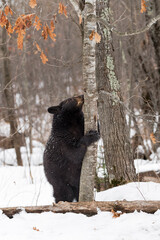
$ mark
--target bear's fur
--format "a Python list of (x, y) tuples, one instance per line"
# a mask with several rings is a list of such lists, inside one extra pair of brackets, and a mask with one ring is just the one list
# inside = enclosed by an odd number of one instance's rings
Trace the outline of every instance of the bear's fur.
[(79, 195), (79, 191), (80, 175), (82, 163), (85, 154), (88, 146), (99, 139), (99, 135), (97, 131), (90, 131), (84, 135), (84, 118), (82, 108), (84, 101), (83, 95), (76, 97), (70, 98), (62, 102), (57, 106), (55, 106), (48, 108), (48, 113), (54, 114), (51, 133), (44, 152), (44, 168), (45, 174), (49, 182), (53, 187), (54, 191), (54, 195), (56, 203), (60, 201), (65, 201), (72, 202), (75, 198), (78, 202)]

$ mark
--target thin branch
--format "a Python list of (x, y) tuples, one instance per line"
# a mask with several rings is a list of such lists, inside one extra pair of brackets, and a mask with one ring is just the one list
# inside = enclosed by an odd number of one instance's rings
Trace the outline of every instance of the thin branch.
[(145, 27), (138, 30), (134, 32), (128, 33), (129, 32), (125, 32), (123, 33), (118, 31), (111, 25), (107, 23), (108, 22), (102, 19), (97, 18), (97, 22), (101, 23), (102, 24), (108, 28), (113, 32), (120, 36), (132, 36), (140, 34), (145, 32), (149, 30), (152, 26), (154, 24), (159, 20), (160, 20), (160, 14), (155, 17), (151, 19), (151, 20)]
[[(144, 119), (147, 117), (151, 117), (154, 118), (157, 117), (155, 116), (160, 117), (160, 115), (152, 114), (143, 114), (145, 115), (140, 114), (138, 115), (133, 112), (127, 107), (127, 104), (126, 104), (118, 98), (111, 93), (103, 89), (104, 90), (100, 89), (99, 92), (99, 94), (104, 94), (111, 98), (114, 102), (115, 101), (119, 103), (119, 104), (123, 105), (124, 109), (125, 108), (129, 115), (130, 115), (137, 118)], [(149, 122), (153, 122), (153, 120), (146, 120)]]
[(78, 17), (79, 16), (81, 15), (81, 11), (79, 7), (78, 1), (74, 0), (70, 0), (70, 2), (72, 5), (74, 9), (77, 13)]

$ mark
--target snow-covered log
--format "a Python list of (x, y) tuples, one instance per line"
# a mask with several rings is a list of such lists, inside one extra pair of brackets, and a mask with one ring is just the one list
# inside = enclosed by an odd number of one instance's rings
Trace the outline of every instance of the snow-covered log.
[(120, 211), (123, 213), (130, 213), (135, 211), (135, 210), (139, 211), (143, 211), (147, 213), (155, 213), (159, 208), (160, 210), (160, 201), (100, 201), (98, 202), (95, 201), (91, 202), (71, 202), (73, 203), (65, 202), (60, 202), (56, 204), (43, 206), (36, 206), (20, 207), (16, 207), (0, 208), (3, 214), (4, 214), (11, 218), (14, 215), (24, 210), (28, 213), (37, 213), (48, 212), (50, 211), (54, 213), (66, 213), (68, 212), (85, 214), (85, 215), (89, 216), (97, 214), (98, 211), (110, 211), (114, 210), (116, 213), (116, 211)]

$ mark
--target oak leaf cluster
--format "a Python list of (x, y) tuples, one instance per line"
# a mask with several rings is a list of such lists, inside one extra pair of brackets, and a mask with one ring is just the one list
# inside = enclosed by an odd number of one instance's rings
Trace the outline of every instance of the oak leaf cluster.
[(37, 4), (36, 0), (30, 0), (29, 5), (31, 8), (35, 8), (37, 5)]
[[(50, 26), (46, 23), (42, 23), (38, 16), (35, 13), (31, 14), (24, 14), (19, 16), (16, 20), (14, 26), (11, 25), (11, 23), (8, 18), (8, 14), (13, 15), (13, 12), (9, 6), (8, 5), (3, 9), (5, 10), (0, 10), (0, 25), (2, 28), (5, 27), (7, 32), (10, 37), (15, 32), (17, 35), (17, 45), (18, 49), (22, 50), (23, 48), (23, 44), (24, 38), (26, 34), (26, 30), (33, 26), (37, 31), (41, 30), (41, 35), (45, 41), (46, 40), (48, 39), (48, 35), (55, 43), (56, 39), (56, 35), (54, 31), (55, 30), (55, 26), (54, 21), (56, 24), (56, 15), (53, 16), (53, 20), (50, 21)], [(45, 64), (48, 60), (47, 56), (44, 53), (37, 43), (33, 45), (36, 45), (37, 50), (41, 53), (40, 57), (43, 63)], [(67, 11), (65, 6), (61, 3), (59, 3), (59, 8), (58, 13), (60, 14), (64, 14), (67, 18)], [(36, 8), (37, 4), (36, 0), (30, 0), (28, 5), (32, 8)]]

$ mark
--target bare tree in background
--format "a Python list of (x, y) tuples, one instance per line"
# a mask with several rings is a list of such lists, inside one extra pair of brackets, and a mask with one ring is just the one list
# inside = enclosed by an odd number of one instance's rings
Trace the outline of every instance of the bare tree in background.
[[(50, 120), (46, 110), (48, 106), (56, 104), (62, 100), (71, 96), (81, 94), (84, 88), (85, 94), (85, 107), (86, 131), (91, 128), (96, 129), (96, 101), (97, 97), (94, 72), (95, 68), (95, 41), (88, 41), (92, 29), (96, 30), (95, 22), (98, 22), (98, 31), (102, 37), (101, 43), (97, 45), (97, 82), (99, 98), (99, 112), (101, 133), (104, 143), (106, 165), (108, 170), (110, 183), (117, 183), (134, 179), (135, 173), (129, 139), (129, 132), (126, 125), (125, 117), (127, 114), (129, 128), (134, 130), (136, 134), (132, 138), (132, 145), (134, 153), (134, 158), (138, 158), (137, 150), (139, 145), (143, 146), (145, 158), (149, 159), (151, 152), (155, 152), (160, 144), (159, 134), (160, 114), (159, 106), (160, 100), (159, 90), (160, 60), (159, 21), (148, 31), (137, 31), (145, 26), (160, 13), (159, 0), (151, 0), (147, 5), (146, 13), (140, 13), (140, 0), (131, 1), (125, 0), (97, 1), (97, 18), (93, 12), (92, 1), (64, 0), (67, 10), (68, 18), (61, 16), (56, 16), (56, 43), (49, 39), (44, 41), (33, 28), (28, 30), (24, 42), (24, 52), (17, 50), (15, 33), (10, 39), (5, 40), (4, 29), (0, 28), (0, 37), (3, 42), (2, 46), (0, 68), (5, 74), (5, 68), (7, 74), (0, 75), (0, 79), (3, 92), (0, 96), (1, 107), (0, 118), (8, 121), (8, 111), (14, 110), (9, 115), (15, 119), (14, 130), (10, 135), (16, 137), (17, 129), (22, 129), (21, 132), (30, 137), (30, 148), (32, 150), (33, 140), (37, 140), (44, 144), (49, 134)], [(49, 24), (58, 8), (59, 0), (51, 0), (45, 1), (39, 0), (38, 8), (34, 9), (42, 22)], [(93, 179), (95, 167), (95, 159), (91, 159), (83, 176), (83, 187), (92, 189), (90, 194), (86, 193), (88, 198), (93, 199)], [(17, 18), (22, 12), (26, 14), (31, 12), (31, 8), (23, 1), (18, 0), (12, 2), (12, 8)], [(38, 53), (33, 44), (36, 40), (46, 54), (49, 60), (46, 65), (42, 64)], [(11, 101), (9, 106), (4, 95), (10, 94)], [(151, 141), (150, 136), (153, 132), (156, 138), (156, 144)], [(93, 28), (87, 29), (87, 21), (93, 24)], [(84, 55), (83, 70), (84, 85), (82, 79), (82, 59)], [(84, 32), (80, 33), (83, 23), (84, 16)], [(136, 32), (136, 34), (117, 34), (119, 33)], [(80, 14), (83, 22), (79, 25)], [(88, 172), (91, 180), (87, 180)], [(82, 42), (82, 35), (86, 39)], [(90, 154), (96, 156), (95, 151)], [(107, 22), (106, 26), (101, 22)], [(91, 182), (89, 186), (85, 183)], [(84, 50), (82, 55), (82, 45)], [(110, 29), (113, 29), (112, 35)]]
[[(10, 132), (13, 143), (13, 145), (15, 149), (17, 160), (17, 164), (20, 166), (24, 165), (23, 164), (21, 156), (20, 147), (19, 135), (18, 130), (17, 118), (15, 110), (14, 96), (13, 89), (13, 85), (11, 75), (10, 63), (8, 50), (7, 45), (7, 33), (5, 28), (3, 28), (2, 33), (2, 47), (1, 47), (3, 59), (3, 63), (4, 81), (4, 94), (6, 103), (7, 111), (7, 116), (10, 126)], [(3, 0), (3, 4), (5, 4), (7, 2)]]
[[(19, 132), (30, 138), (30, 152), (32, 152), (33, 140), (37, 140), (44, 144), (48, 137), (50, 125), (43, 122), (46, 121), (51, 122), (47, 112), (47, 107), (53, 104), (56, 104), (66, 98), (77, 94), (77, 95), (82, 93), (82, 62), (81, 62), (82, 46), (81, 35), (78, 24), (72, 20), (76, 15), (72, 8), (69, 8), (73, 15), (67, 18), (64, 16), (56, 16), (56, 34), (57, 41), (54, 43), (49, 39), (45, 41), (39, 37), (39, 33), (33, 29), (27, 29), (24, 41), (24, 47), (23, 51), (17, 50), (17, 37), (15, 32), (10, 39), (7, 33), (5, 33), (5, 29), (0, 28), (0, 40), (3, 36), (3, 42), (5, 41), (4, 36), (8, 39), (0, 53), (1, 55), (0, 68), (4, 71), (4, 64), (9, 66), (7, 72), (9, 75), (11, 82), (5, 89), (6, 84), (4, 81), (4, 74), (0, 74), (0, 82), (2, 91), (0, 95), (1, 108), (0, 115), (0, 120), (3, 121), (8, 122), (8, 109), (12, 108), (12, 112), (16, 118), (16, 127), (21, 130)], [(39, 8), (36, 9), (36, 13), (44, 24), (50, 24), (50, 20), (53, 19), (54, 12), (57, 12), (59, 0), (53, 2), (50, 0), (46, 2), (39, 0)], [(9, 19), (13, 26), (15, 19), (20, 15), (29, 13), (32, 9), (23, 1), (14, 1), (10, 6), (14, 12), (14, 17), (9, 15)], [(48, 57), (50, 61), (45, 65), (42, 64), (40, 57), (33, 44), (36, 40), (37, 41)], [(7, 103), (4, 97), (5, 93), (3, 89), (9, 90), (13, 86), (12, 92), (13, 92), (11, 104), (15, 106), (8, 108)], [(4, 149), (8, 148), (8, 144), (4, 144), (8, 138), (1, 128), (0, 133), (0, 146)], [(9, 148), (13, 147), (13, 144), (9, 144)], [(7, 50), (7, 57), (3, 57), (6, 52)], [(3, 3), (2, 8), (6, 7)], [(63, 23), (63, 22), (65, 22), (65, 28)], [(5, 142), (1, 140), (3, 138)]]

